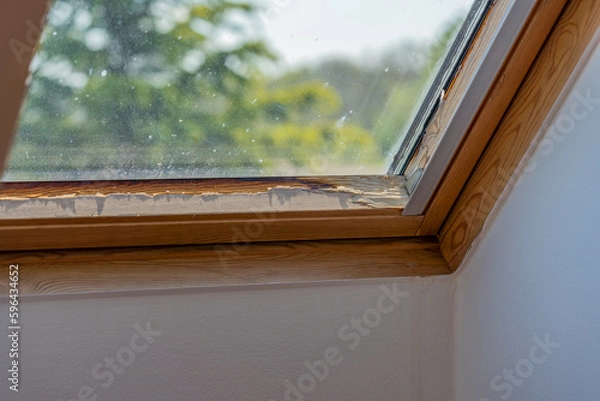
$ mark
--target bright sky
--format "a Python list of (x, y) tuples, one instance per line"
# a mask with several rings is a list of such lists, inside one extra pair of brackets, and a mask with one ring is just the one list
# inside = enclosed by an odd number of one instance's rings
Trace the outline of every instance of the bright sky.
[(403, 38), (433, 39), (444, 24), (458, 15), (466, 15), (474, 0), (262, 0), (270, 12), (264, 13), (264, 22), (267, 35), (272, 41), (273, 46), (289, 64), (312, 60), (326, 55), (337, 54), (355, 57), (365, 57), (368, 50), (377, 50), (398, 42)]

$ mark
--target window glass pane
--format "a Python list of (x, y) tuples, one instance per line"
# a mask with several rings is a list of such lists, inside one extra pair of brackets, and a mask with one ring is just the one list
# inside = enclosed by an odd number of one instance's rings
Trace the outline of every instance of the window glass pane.
[(473, 0), (376, 0), (368, 1), (327, 0), (56, 0), (51, 8), (39, 51), (31, 64), (32, 80), (4, 180), (59, 180), (234, 177), (289, 175), (385, 174), (394, 150), (430, 82), (439, 62), (471, 7)]

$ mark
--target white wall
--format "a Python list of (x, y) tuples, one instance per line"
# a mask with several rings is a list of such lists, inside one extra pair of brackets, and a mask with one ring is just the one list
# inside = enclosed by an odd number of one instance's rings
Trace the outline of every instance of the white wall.
[[(0, 389), (0, 400), (51, 401), (78, 399), (77, 394), (82, 391), (82, 399), (116, 401), (280, 401), (285, 399), (285, 381), (295, 382), (308, 371), (303, 363), (324, 360), (326, 349), (336, 348), (340, 354), (327, 355), (336, 365), (330, 365), (328, 375), (309, 395), (290, 395), (288, 399), (361, 401), (416, 400), (433, 401), (446, 399), (451, 393), (452, 340), (450, 336), (453, 313), (451, 276), (426, 279), (371, 280), (323, 285), (238, 287), (227, 290), (197, 290), (78, 296), (22, 298), (21, 381), (19, 395), (9, 392), (5, 372)], [(3, 373), (8, 369), (6, 318), (4, 311), (0, 316), (0, 363)], [(146, 348), (142, 337), (132, 339), (136, 332), (135, 323), (145, 326), (148, 321), (152, 331), (161, 331)], [(364, 318), (374, 327), (362, 335), (347, 325), (352, 317)], [(392, 292), (395, 284), (404, 293), (398, 299), (398, 305), (381, 289), (382, 284)], [(120, 354), (113, 383), (104, 358), (115, 358)], [(384, 312), (378, 322), (377, 307)], [(134, 346), (145, 351), (131, 353)], [(97, 364), (96, 377), (92, 375)]]
[[(558, 401), (600, 401), (600, 243), (600, 80), (600, 50), (597, 50), (567, 95), (531, 162), (474, 249), (456, 278), (456, 335), (455, 364), (457, 401), (497, 400)], [(552, 342), (545, 352), (536, 342)], [(589, 93), (595, 101), (581, 102)], [(510, 371), (517, 367), (513, 379)]]

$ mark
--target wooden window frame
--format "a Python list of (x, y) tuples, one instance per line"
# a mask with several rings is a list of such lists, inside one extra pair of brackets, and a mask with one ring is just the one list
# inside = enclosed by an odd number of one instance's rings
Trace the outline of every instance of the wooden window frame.
[[(402, 215), (406, 198), (399, 196), (394, 207), (384, 206), (386, 200), (339, 177), (295, 179), (233, 180), (221, 191), (226, 196), (239, 192), (239, 185), (259, 185), (263, 193), (281, 188), (312, 192), (315, 184), (336, 202), (340, 193), (364, 197), (365, 203), (354, 208), (335, 210), (296, 210), (174, 215), (75, 217), (55, 219), (0, 220), (0, 263), (22, 263), (30, 279), (29, 293), (56, 293), (118, 289), (139, 289), (234, 284), (438, 275), (450, 274), (457, 269), (528, 148), (534, 144), (535, 135), (600, 25), (600, 4), (592, 0), (538, 0), (436, 189), (424, 213), (418, 216)], [(491, 10), (478, 36), (473, 43), (442, 105), (428, 128), (423, 144), (435, 143), (460, 99), (461, 94), (484, 53), (488, 30), (497, 29), (501, 19), (497, 15), (508, 0), (498, 0)], [(38, 195), (21, 184), (4, 184), (0, 191), (18, 197), (28, 193), (39, 201), (57, 194), (52, 188), (40, 188)], [(22, 99), (24, 92), (25, 73), (21, 64), (13, 76), (23, 78), (21, 87), (14, 86), (6, 99)], [(9, 124), (3, 120), (1, 146), (5, 146), (16, 122), (17, 110)], [(103, 182), (107, 190), (97, 196), (111, 196), (118, 185), (146, 185), (142, 183)], [(200, 196), (207, 183), (203, 180), (187, 180), (184, 184), (195, 188)], [(426, 160), (431, 157), (431, 148), (423, 147), (413, 160)], [(120, 273), (127, 272), (126, 285), (114, 285), (117, 266)], [(13, 36), (25, 40), (28, 32), (17, 24)], [(214, 266), (227, 252), (235, 262)], [(543, 94), (543, 101), (531, 102), (530, 93)], [(166, 273), (174, 275), (173, 283), (164, 283)], [(98, 263), (107, 263), (109, 273), (103, 272)], [(359, 177), (368, 181), (386, 179), (382, 177)], [(9, 51), (3, 39), (0, 55)], [(152, 194), (148, 187), (134, 193)], [(31, 15), (40, 15), (39, 1), (32, 1), (39, 6)], [(0, 84), (9, 79), (0, 73)], [(384, 200), (378, 207), (374, 199)], [(169, 269), (171, 263), (181, 268)], [(526, 116), (520, 111), (528, 107)], [(271, 217), (264, 221), (264, 212)], [(56, 278), (54, 271), (65, 279)]]

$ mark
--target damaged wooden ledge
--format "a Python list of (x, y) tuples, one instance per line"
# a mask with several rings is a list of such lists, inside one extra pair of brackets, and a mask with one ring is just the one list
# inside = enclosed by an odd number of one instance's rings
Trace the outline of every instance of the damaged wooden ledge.
[[(127, 249), (18, 252), (0, 252), (0, 264), (5, 266), (19, 264), (19, 287), (21, 295), (44, 294), (57, 294), (165, 289), (280, 283), (291, 283), (358, 279), (427, 276), (452, 274), (439, 249), (439, 243), (435, 237), (399, 239), (269, 243), (265, 244), (168, 247)], [(8, 269), (3, 269), (0, 292), (8, 294)]]
[(360, 210), (392, 208), (403, 209), (408, 199), (404, 178), (399, 176), (342, 176), (336, 177), (280, 178), (226, 179), (122, 181), (63, 182), (5, 183), (0, 189), (0, 219), (62, 218), (71, 217), (170, 215), (201, 214), (226, 214), (246, 212), (279, 212), (337, 210)]
[(364, 177), (339, 177), (185, 180), (54, 183), (6, 183), (0, 191), (0, 251), (182, 245), (248, 243), (282, 241), (406, 237), (415, 236), (423, 217), (401, 216), (407, 197), (403, 177), (368, 176)]

